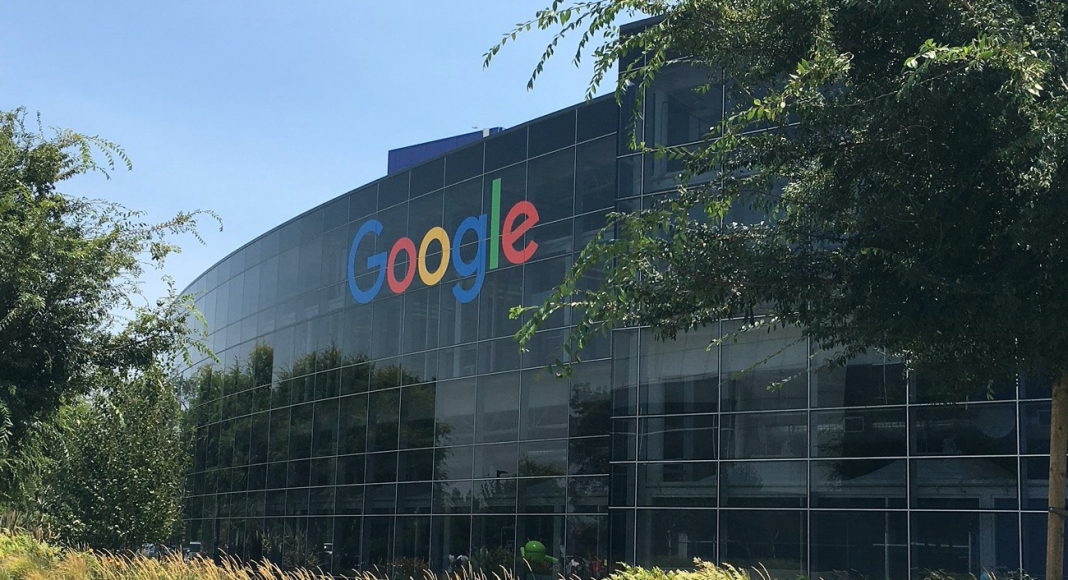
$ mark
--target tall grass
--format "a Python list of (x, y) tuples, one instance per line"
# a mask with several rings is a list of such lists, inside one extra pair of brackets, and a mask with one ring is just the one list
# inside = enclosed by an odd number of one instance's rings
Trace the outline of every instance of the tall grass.
[[(305, 569), (283, 570), (269, 562), (243, 563), (230, 559), (217, 563), (207, 558), (199, 557), (186, 561), (177, 553), (158, 560), (137, 555), (124, 555), (60, 548), (36, 537), (34, 533), (0, 528), (0, 580), (328, 580), (332, 576), (319, 570)], [(644, 568), (622, 564), (607, 580), (774, 580), (764, 567), (744, 570), (726, 564), (720, 566), (694, 559), (694, 568), (687, 570), (665, 570), (658, 568)], [(393, 580), (527, 580), (531, 577), (543, 578), (535, 574), (517, 576), (502, 566), (497, 573), (447, 574), (440, 575), (424, 570), (410, 575), (394, 574)], [(949, 574), (939, 571), (926, 571), (923, 576), (926, 580), (975, 580), (975, 576), (968, 574)], [(360, 573), (352, 580), (384, 580), (390, 577), (379, 570)], [(1032, 580), (1018, 571), (1004, 571), (998, 578), (1016, 580)], [(581, 580), (576, 577), (561, 580)]]

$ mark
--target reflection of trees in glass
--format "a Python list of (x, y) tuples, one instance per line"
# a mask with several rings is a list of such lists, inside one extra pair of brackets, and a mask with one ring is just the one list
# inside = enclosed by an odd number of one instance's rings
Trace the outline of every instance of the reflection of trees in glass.
[[(276, 369), (273, 345), (257, 342), (244, 360), (235, 359), (221, 368), (203, 364), (184, 385), (183, 402), (187, 410), (182, 420), (187, 436), (196, 449), (193, 473), (203, 473), (190, 479), (204, 482), (190, 494), (207, 496), (187, 501), (187, 507), (199, 506), (187, 512), (190, 518), (216, 518), (215, 494), (243, 490), (248, 486), (247, 477), (234, 477), (233, 468), (246, 466), (250, 460), (248, 439), (253, 422), (249, 415), (275, 408), (271, 415), (281, 415), (283, 436), (280, 447), (271, 446), (272, 459), (293, 459), (291, 441), (310, 441), (314, 422), (290, 416), (313, 401), (370, 391), (387, 400), (384, 406), (400, 409), (401, 417), (394, 415), (391, 422), (367, 425), (368, 438), (397, 438), (399, 425), (402, 448), (429, 448), (448, 437), (453, 425), (435, 420), (436, 383), (399, 364), (375, 365), (366, 354), (345, 354), (334, 345), (300, 356), (285, 368)], [(266, 557), (285, 568), (329, 566), (330, 562), (308, 545), (309, 531), (299, 526), (290, 526), (288, 520), (268, 520), (263, 531), (230, 524), (213, 539), (206, 529), (202, 540), (207, 551), (224, 545), (237, 557)], [(431, 473), (437, 476), (448, 453), (435, 453)], [(470, 506), (470, 494), (457, 491), (457, 504)], [(418, 564), (416, 560), (394, 562), (404, 570)], [(271, 425), (271, 435), (280, 431)]]

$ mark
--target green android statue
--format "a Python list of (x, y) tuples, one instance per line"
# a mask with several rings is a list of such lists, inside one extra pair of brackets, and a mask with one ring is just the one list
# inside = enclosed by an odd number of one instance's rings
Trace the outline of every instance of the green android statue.
[(528, 540), (525, 545), (520, 547), (520, 555), (527, 564), (528, 569), (535, 579), (542, 578), (549, 578), (553, 577), (553, 568), (560, 560), (548, 554), (547, 549), (542, 542), (535, 540)]

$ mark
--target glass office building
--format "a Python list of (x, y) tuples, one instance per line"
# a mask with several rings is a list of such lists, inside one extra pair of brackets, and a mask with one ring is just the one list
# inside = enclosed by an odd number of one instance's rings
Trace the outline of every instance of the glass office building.
[[(646, 207), (674, 189), (679, 168), (673, 161), (629, 152), (630, 106), (607, 97), (562, 110), (413, 165), (316, 207), (254, 240), (205, 272), (189, 287), (208, 322), (218, 362), (204, 360), (187, 371), (197, 390), (190, 406), (197, 425), (184, 536), (209, 551), (320, 568), (341, 576), (372, 569), (400, 577), (469, 566), (486, 571), (517, 569), (521, 575), (603, 577), (615, 561), (669, 567), (691, 566), (694, 557), (746, 566), (762, 563), (776, 577), (915, 578), (930, 570), (974, 573), (1043, 572), (1050, 387), (1025, 380), (963, 404), (939, 405), (920, 376), (904, 376), (902, 364), (874, 355), (835, 370), (817, 372), (821, 356), (790, 332), (752, 334), (712, 349), (709, 341), (737, 327), (730, 320), (662, 343), (644, 329), (619, 329), (587, 348), (570, 378), (555, 378), (544, 366), (564, 354), (571, 313), (555, 314), (522, 354), (512, 337), (522, 321), (509, 318), (510, 307), (543, 301), (611, 211)], [(639, 137), (656, 144), (681, 145), (696, 142), (730, 105), (721, 87), (695, 94), (705, 72), (680, 66), (664, 72), (646, 95)], [(769, 393), (767, 383), (788, 378), (785, 388)]]

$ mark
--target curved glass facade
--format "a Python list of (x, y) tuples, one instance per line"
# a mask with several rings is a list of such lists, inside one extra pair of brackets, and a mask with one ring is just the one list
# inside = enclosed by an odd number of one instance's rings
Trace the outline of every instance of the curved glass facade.
[[(820, 358), (793, 332), (753, 335), (709, 349), (709, 340), (735, 329), (731, 320), (667, 343), (654, 341), (646, 329), (621, 329), (587, 348), (570, 378), (557, 379), (544, 366), (563, 354), (571, 313), (556, 314), (522, 354), (512, 337), (521, 322), (508, 317), (510, 306), (539, 303), (562, 277), (576, 254), (605, 223), (605, 212), (646, 207), (675, 187), (675, 161), (628, 152), (629, 108), (608, 97), (577, 106), (497, 134), (347, 193), (272, 230), (213, 266), (191, 285), (220, 362), (202, 361), (187, 372), (196, 387), (190, 409), (197, 425), (187, 508), (186, 540), (203, 542), (206, 551), (326, 569), (341, 576), (375, 568), (398, 577), (470, 567), (487, 571), (514, 569), (543, 578), (561, 574), (600, 578), (618, 561), (666, 567), (690, 566), (694, 557), (746, 566), (761, 563), (776, 577), (907, 578), (937, 569), (953, 572), (1043, 571), (1050, 388), (1027, 380), (957, 406), (937, 404), (921, 377), (906, 377), (899, 362), (872, 355), (833, 371), (815, 372)], [(664, 74), (648, 92), (638, 137), (657, 144), (688, 145), (719, 119), (730, 100), (722, 86), (694, 94), (707, 73), (679, 67)], [(769, 393), (765, 385), (782, 379), (787, 385)]]

